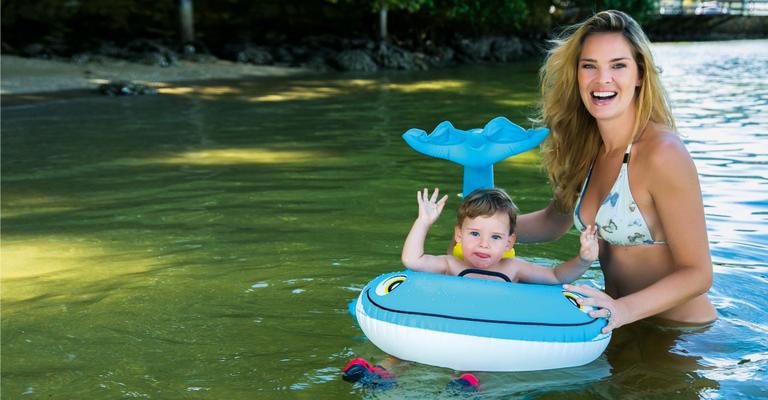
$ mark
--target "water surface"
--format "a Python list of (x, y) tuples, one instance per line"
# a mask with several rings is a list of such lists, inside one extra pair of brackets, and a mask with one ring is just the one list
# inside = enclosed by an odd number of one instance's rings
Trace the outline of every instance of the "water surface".
[[(446, 118), (461, 128), (477, 127), (501, 114), (525, 126), (537, 99), (536, 64), (463, 68), (430, 72), (363, 75), (333, 74), (173, 87), (154, 97), (112, 98), (92, 96), (3, 105), (2, 119), (2, 398), (248, 398), (439, 398), (453, 371), (410, 363), (399, 364), (400, 387), (390, 392), (371, 392), (339, 380), (339, 370), (351, 357), (362, 356), (378, 362), (386, 356), (367, 341), (346, 312), (346, 304), (373, 276), (399, 268), (400, 247), (415, 215), (414, 192), (424, 186), (438, 186), (450, 195), (449, 211), (458, 204), (462, 171), (458, 166), (414, 153), (399, 137), (411, 126), (429, 130)], [(748, 41), (695, 44), (658, 44), (655, 49), (681, 131), (700, 171), (715, 271), (711, 295), (722, 318), (709, 327), (671, 327), (642, 322), (616, 332), (607, 353), (588, 366), (544, 372), (480, 374), (484, 398), (752, 398), (768, 396), (768, 262), (768, 152), (763, 142), (768, 134), (768, 42)], [(508, 188), (523, 211), (545, 206), (551, 194), (537, 153), (530, 152), (496, 166), (497, 185)], [(578, 251), (573, 232), (556, 243), (518, 246), (519, 255), (553, 265)], [(442, 253), (451, 234), (452, 218), (446, 214), (431, 231), (427, 250)], [(583, 280), (601, 284), (600, 270), (590, 270)]]

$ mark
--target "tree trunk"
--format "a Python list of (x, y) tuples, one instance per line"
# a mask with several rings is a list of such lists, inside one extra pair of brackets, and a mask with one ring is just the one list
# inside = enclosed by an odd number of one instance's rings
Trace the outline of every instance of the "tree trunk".
[(382, 2), (379, 13), (380, 32), (380, 39), (382, 42), (386, 42), (388, 38), (387, 15), (388, 10), (388, 6)]
[(194, 42), (194, 17), (192, 0), (180, 0), (179, 6), (180, 14), (181, 40), (184, 45)]

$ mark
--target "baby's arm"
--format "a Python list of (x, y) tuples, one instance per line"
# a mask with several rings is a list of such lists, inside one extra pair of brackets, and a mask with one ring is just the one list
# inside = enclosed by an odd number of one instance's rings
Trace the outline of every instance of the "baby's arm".
[(444, 273), (448, 270), (448, 256), (444, 255), (438, 256), (424, 254), (424, 243), (430, 227), (437, 220), (443, 209), (447, 200), (447, 195), (437, 201), (439, 191), (436, 187), (430, 199), (427, 188), (422, 191), (417, 192), (417, 198), (419, 214), (412, 227), (406, 239), (402, 250), (401, 259), (403, 264), (411, 270), (427, 272)]
[(580, 238), (581, 248), (578, 256), (571, 259), (553, 268), (548, 268), (525, 262), (520, 263), (520, 269), (518, 273), (519, 281), (523, 282), (548, 284), (569, 283), (574, 281), (580, 277), (598, 257), (599, 248), (596, 235), (597, 231), (596, 226), (590, 225), (581, 233)]
[(554, 271), (559, 283), (570, 283), (582, 276), (593, 262), (598, 258), (599, 248), (597, 238), (597, 229), (595, 225), (590, 225), (580, 234), (580, 249), (579, 256), (557, 266)]

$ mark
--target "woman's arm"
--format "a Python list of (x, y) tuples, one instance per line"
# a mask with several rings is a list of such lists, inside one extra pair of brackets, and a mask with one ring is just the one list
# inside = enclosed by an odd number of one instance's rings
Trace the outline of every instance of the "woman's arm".
[(572, 225), (572, 218), (570, 214), (565, 214), (557, 210), (552, 201), (545, 209), (517, 216), (515, 231), (518, 242), (527, 243), (531, 243), (544, 242), (556, 240), (566, 233)]
[(566, 289), (578, 291), (590, 296), (581, 300), (581, 304), (598, 306), (602, 309), (589, 313), (595, 317), (610, 317), (604, 332), (635, 321), (661, 313), (703, 294), (711, 287), (713, 273), (705, 223), (703, 204), (697, 173), (692, 160), (679, 139), (671, 135), (664, 135), (652, 149), (652, 155), (645, 170), (653, 177), (649, 190), (664, 231), (674, 265), (672, 272), (643, 289), (616, 300), (595, 289), (566, 285)]

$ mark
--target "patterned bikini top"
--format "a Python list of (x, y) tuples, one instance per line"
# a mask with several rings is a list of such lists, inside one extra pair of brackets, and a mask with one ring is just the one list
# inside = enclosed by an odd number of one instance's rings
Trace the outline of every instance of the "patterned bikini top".
[[(600, 206), (595, 217), (595, 224), (598, 228), (600, 237), (612, 245), (629, 246), (648, 244), (666, 244), (662, 241), (655, 241), (631, 193), (628, 177), (628, 165), (632, 144), (630, 143), (625, 153), (622, 165), (617, 178), (607, 196)], [(580, 217), (579, 212), (582, 198), (589, 182), (594, 164), (593, 162), (584, 183), (575, 208), (573, 218), (576, 228), (582, 231), (586, 229)]]

